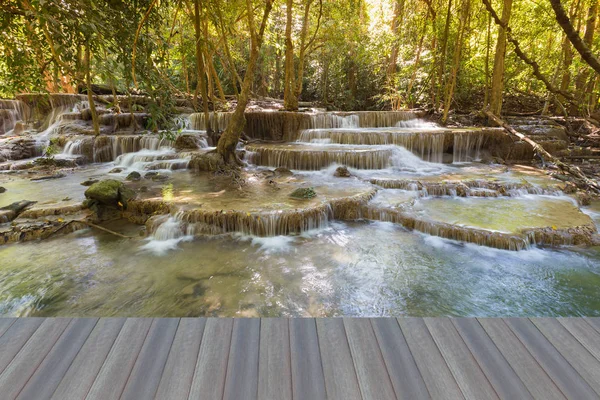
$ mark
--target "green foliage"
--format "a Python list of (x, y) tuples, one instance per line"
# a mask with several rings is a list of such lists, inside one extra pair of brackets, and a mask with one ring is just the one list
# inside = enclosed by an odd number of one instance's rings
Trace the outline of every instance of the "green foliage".
[[(82, 50), (89, 44), (92, 53), (91, 74), (94, 83), (104, 84), (120, 93), (144, 94), (150, 97), (148, 130), (174, 132), (172, 117), (176, 112), (173, 97), (195, 98), (198, 84), (193, 17), (194, 1), (174, 0), (155, 2), (151, 0), (57, 0), (4, 0), (0, 16), (0, 97), (10, 97), (23, 92), (74, 92), (82, 85), (85, 75)], [(311, 1), (311, 11), (307, 19), (310, 44), (306, 49), (301, 100), (318, 102), (333, 109), (382, 109), (391, 107), (430, 106), (443, 95), (452, 66), (452, 51), (458, 44), (458, 18), (463, 1), (453, 0), (447, 14), (448, 0), (414, 1), (398, 0), (295, 0), (292, 31), (296, 55), (299, 51), (304, 6)], [(211, 103), (220, 95), (216, 79), (226, 95), (234, 95), (239, 89), (238, 77), (243, 80), (249, 55), (249, 35), (246, 23), (245, 0), (202, 0), (201, 5), (201, 43), (205, 64), (214, 66), (214, 72), (207, 70)], [(514, 2), (510, 26), (526, 54), (538, 63), (542, 72), (558, 87), (563, 80), (570, 91), (585, 90), (600, 97), (596, 76), (576, 53), (566, 64), (562, 30), (558, 26), (548, 2)], [(498, 29), (481, 3), (471, 0), (454, 96), (457, 106), (481, 99), (489, 84)], [(275, 2), (266, 30), (252, 90), (255, 95), (278, 97), (283, 96), (286, 11), (286, 1)], [(517, 57), (509, 43), (505, 65), (505, 92), (546, 96), (545, 86), (532, 77), (531, 70)], [(568, 0), (564, 5), (583, 36), (592, 0)], [(399, 52), (392, 76), (387, 76), (391, 50), (395, 45)], [(396, 31), (391, 28), (397, 4), (403, 4)], [(443, 49), (446, 15), (450, 15), (447, 43)], [(261, 1), (254, 0), (257, 12), (255, 22), (260, 22)], [(597, 53), (600, 35), (594, 35), (592, 49)], [(503, 1), (495, 0), (491, 4), (500, 13)], [(132, 56), (138, 27), (135, 62)], [(131, 75), (135, 63), (136, 77)], [(146, 12), (148, 18), (140, 25)]]

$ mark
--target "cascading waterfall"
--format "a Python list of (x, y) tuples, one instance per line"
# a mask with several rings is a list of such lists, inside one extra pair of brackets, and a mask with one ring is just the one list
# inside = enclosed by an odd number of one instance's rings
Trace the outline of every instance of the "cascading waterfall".
[(445, 136), (443, 132), (417, 132), (387, 131), (378, 131), (365, 129), (361, 130), (339, 130), (317, 129), (308, 129), (301, 132), (298, 142), (322, 144), (331, 143), (353, 145), (393, 145), (402, 146), (425, 160), (430, 162), (441, 163), (443, 158), (444, 140)]
[(173, 144), (170, 140), (153, 135), (114, 135), (110, 136), (100, 136), (95, 139), (93, 147), (93, 162), (108, 162), (113, 161), (119, 156), (123, 154), (138, 152), (142, 150), (150, 150), (155, 151), (165, 147), (169, 147)]
[(391, 159), (395, 151), (391, 146), (364, 148), (356, 147), (352, 148), (328, 146), (321, 147), (309, 145), (280, 145), (246, 145), (246, 149), (250, 152), (248, 158), (252, 164), (274, 167), (283, 167), (298, 170), (319, 170), (335, 163), (358, 169), (383, 169), (391, 166)]
[(27, 121), (29, 114), (29, 109), (26, 104), (19, 100), (0, 100), (0, 135), (5, 134), (10, 134), (19, 120), (20, 121)]
[(480, 156), (481, 149), (484, 143), (485, 136), (480, 132), (464, 132), (458, 133), (458, 132), (454, 134), (453, 155), (453, 162), (469, 162), (481, 159), (481, 154)]

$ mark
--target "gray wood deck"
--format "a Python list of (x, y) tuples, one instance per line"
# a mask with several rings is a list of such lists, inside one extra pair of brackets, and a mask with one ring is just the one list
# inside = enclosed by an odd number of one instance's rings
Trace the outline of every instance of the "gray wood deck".
[(600, 399), (600, 318), (512, 318), (502, 319), (450, 318), (406, 318), (242, 319), (220, 318), (199, 319), (87, 318), (0, 318), (0, 399), (218, 399), (309, 399), (478, 399)]

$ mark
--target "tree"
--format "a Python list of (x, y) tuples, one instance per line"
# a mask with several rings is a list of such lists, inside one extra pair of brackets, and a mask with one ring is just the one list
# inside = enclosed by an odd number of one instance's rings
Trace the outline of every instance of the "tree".
[(244, 113), (249, 100), (251, 87), (258, 58), (260, 48), (262, 43), (267, 22), (273, 4), (273, 0), (266, 0), (260, 26), (258, 31), (256, 31), (252, 0), (246, 0), (247, 24), (251, 39), (250, 54), (237, 104), (227, 128), (218, 141), (217, 151), (226, 163), (240, 163), (235, 153), (235, 150), (245, 125), (245, 118)]
[(512, 4), (512, 0), (504, 0), (501, 20), (503, 24), (498, 26), (498, 34), (495, 52), (490, 95), (490, 109), (493, 114), (497, 115), (501, 115), (504, 81), (504, 77), (506, 45), (506, 30), (503, 26), (508, 26), (510, 19)]

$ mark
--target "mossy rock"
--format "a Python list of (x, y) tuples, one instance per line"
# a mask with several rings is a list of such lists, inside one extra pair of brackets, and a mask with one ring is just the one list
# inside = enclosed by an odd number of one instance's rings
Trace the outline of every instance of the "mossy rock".
[(290, 197), (298, 199), (308, 199), (316, 197), (317, 195), (313, 188), (299, 188), (295, 190), (290, 194)]
[(340, 166), (335, 170), (334, 175), (336, 177), (351, 177), (351, 173), (350, 172), (346, 166)]
[(217, 153), (200, 153), (198, 154), (194, 154), (188, 165), (188, 168), (193, 170), (200, 171), (204, 171), (213, 172), (218, 171), (224, 168), (225, 164), (223, 158)]
[(124, 207), (126, 207), (127, 202), (131, 199), (135, 197), (135, 192), (127, 187), (121, 182), (117, 180), (109, 179), (107, 180), (103, 180), (92, 185), (85, 191), (86, 198), (93, 200), (101, 204), (109, 206), (119, 206), (119, 202)]

